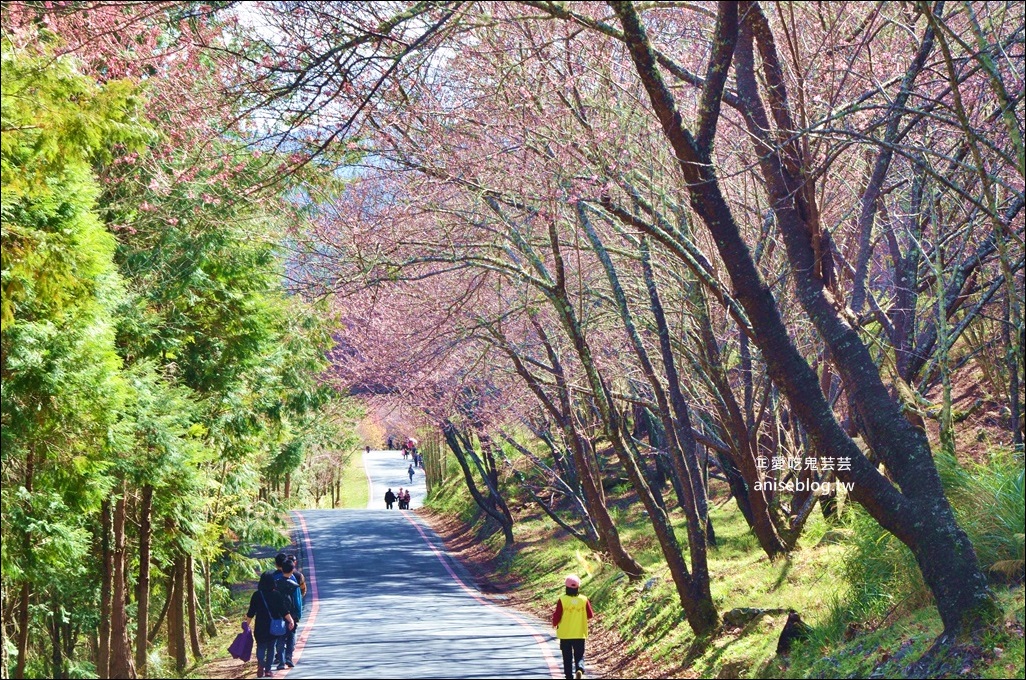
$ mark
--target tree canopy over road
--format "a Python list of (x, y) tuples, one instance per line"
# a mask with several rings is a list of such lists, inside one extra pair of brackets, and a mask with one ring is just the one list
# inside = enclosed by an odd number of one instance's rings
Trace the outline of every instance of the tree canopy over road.
[[(722, 623), (708, 558), (716, 542), (709, 501), (714, 485), (723, 490), (771, 561), (794, 554), (812, 513), (858, 512), (910, 556), (943, 622), (942, 644), (972, 639), (998, 619), (994, 583), (1022, 580), (1024, 257), (1024, 18), (1020, 2), (761, 3), (757, 2), (290, 2), (7, 3), (3, 4), (3, 663), (13, 677), (148, 674), (148, 642), (166, 621), (172, 667), (182, 670), (230, 575), (297, 494), (337, 489), (341, 453), (353, 449), (354, 396), (400, 401), (424, 431), (452, 454), (475, 502), (513, 545), (517, 529), (510, 484), (581, 544), (635, 580), (647, 574), (607, 497), (618, 483), (643, 507), (686, 621), (698, 636), (714, 635)], [(1011, 481), (1010, 520), (978, 532), (968, 510), (948, 500), (967, 465), (990, 463)]]

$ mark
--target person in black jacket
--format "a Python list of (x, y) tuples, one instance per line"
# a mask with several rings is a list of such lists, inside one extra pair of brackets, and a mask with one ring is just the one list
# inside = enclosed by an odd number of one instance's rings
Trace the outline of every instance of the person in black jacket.
[(384, 500), (386, 504), (386, 509), (391, 509), (397, 498), (394, 492), (389, 487), (384, 497)]
[(282, 566), (281, 572), (276, 578), (275, 582), (277, 591), (283, 595), (290, 611), (295, 626), (289, 630), (278, 640), (274, 660), (277, 670), (294, 667), (293, 655), (295, 647), (296, 635), (302, 615), (303, 601), (299, 583), (294, 570), (294, 562), (289, 558)]
[(261, 575), (258, 587), (251, 597), (249, 609), (246, 615), (246, 623), (251, 623), (255, 616), (256, 622), (252, 626), (257, 648), (257, 678), (266, 678), (273, 677), (271, 666), (276, 645), (280, 636), (273, 636), (270, 631), (272, 618), (285, 618), (287, 629), (294, 629), (295, 623), (291, 615), (289, 606), (282, 594), (275, 587), (274, 572), (266, 572)]

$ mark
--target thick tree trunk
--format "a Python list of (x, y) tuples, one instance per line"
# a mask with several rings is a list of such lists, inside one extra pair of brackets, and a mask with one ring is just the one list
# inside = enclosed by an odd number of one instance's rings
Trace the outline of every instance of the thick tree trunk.
[(128, 620), (126, 608), (128, 595), (125, 577), (127, 557), (127, 543), (125, 531), (126, 515), (126, 502), (125, 485), (122, 484), (120, 496), (115, 503), (113, 521), (113, 551), (111, 607), (109, 611), (110, 621), (110, 641), (109, 676), (115, 678), (135, 678), (136, 674), (133, 659), (133, 654), (128, 633)]
[(177, 672), (182, 672), (187, 665), (188, 660), (187, 656), (188, 652), (186, 637), (187, 632), (185, 619), (186, 561), (184, 554), (179, 550), (176, 555), (173, 567), (173, 587), (169, 594), (170, 602), (168, 613), (168, 653), (173, 662)]
[(212, 611), (212, 579), (209, 559), (201, 560), (201, 566), (203, 573), (205, 590), (204, 591), (204, 610), (205, 628), (208, 638), (213, 637), (217, 634), (217, 630)]
[[(507, 513), (503, 513), (499, 508), (491, 491), (487, 497), (478, 489), (472, 470), (467, 460), (468, 454), (464, 449), (455, 427), (450, 421), (446, 420), (443, 426), (443, 432), (449, 447), (455, 455), (462, 471), (468, 488), (477, 505), (487, 514), (499, 523), (507, 545), (511, 545), (515, 542), (512, 530), (512, 523)], [(487, 476), (484, 480), (487, 486), (488, 482)]]
[(152, 511), (153, 487), (147, 484), (143, 486), (139, 515), (139, 573), (137, 585), (137, 599), (138, 605), (136, 623), (136, 671), (140, 676), (145, 677), (146, 673), (148, 650), (148, 625), (150, 594), (150, 582), (152, 523), (151, 515)]
[(171, 605), (174, 586), (174, 574), (173, 569), (168, 575), (166, 589), (166, 597), (160, 613), (157, 620), (147, 635), (147, 640), (150, 644), (155, 640), (158, 633), (166, 618)]
[[(820, 453), (850, 460), (851, 470), (838, 471), (838, 478), (855, 484), (851, 495), (883, 526), (910, 547), (935, 597), (947, 634), (955, 634), (990, 617), (996, 607), (969, 541), (955, 522), (924, 438), (918, 436), (890, 399), (867, 352), (854, 330), (842, 321), (831, 305), (826, 291), (828, 238), (819, 233), (818, 225), (803, 223), (794, 204), (811, 190), (810, 184), (787, 183), (793, 178), (794, 158), (781, 161), (777, 154), (760, 153), (759, 158), (786, 245), (800, 300), (831, 352), (847, 388), (865, 421), (872, 449), (879, 452), (896, 476), (903, 493), (899, 492), (872, 465), (839, 426), (819, 388), (817, 376), (794, 345), (782, 321), (772, 293), (761, 278), (720, 189), (709, 151), (703, 150), (684, 127), (672, 95), (660, 76), (644, 27), (630, 2), (612, 3), (623, 24), (626, 44), (667, 138), (676, 152), (693, 207), (712, 233), (735, 290), (750, 319), (773, 381), (784, 390), (795, 414), (806, 427), (812, 447)], [(745, 36), (738, 44), (738, 96), (751, 133), (764, 144), (770, 126), (758, 100), (752, 45), (757, 32), (768, 88), (775, 97), (773, 109), (781, 136), (789, 139), (795, 127), (788, 122), (784, 86), (768, 26), (756, 3), (745, 3)], [(718, 111), (699, 111), (701, 130), (714, 129)], [(720, 23), (737, 16), (737, 5), (720, 2)], [(807, 206), (805, 214), (814, 218), (814, 206)], [(729, 64), (731, 54), (715, 55)], [(777, 148), (779, 140), (772, 140), (769, 148)]]
[[(870, 354), (855, 329), (844, 320), (829, 289), (830, 279), (818, 258), (829, 257), (815, 241), (819, 229), (811, 195), (811, 180), (804, 178), (800, 150), (795, 146), (787, 156), (786, 151), (760, 157), (760, 163), (792, 268), (798, 298), (827, 347), (863, 421), (868, 445), (885, 463), (913, 510), (913, 515), (887, 518), (905, 525), (899, 530), (908, 536), (906, 543), (916, 556), (925, 579), (934, 594), (947, 634), (958, 634), (967, 627), (974, 628), (997, 610), (971, 543), (958, 525), (944, 493), (925, 432), (913, 426), (902, 414), (900, 404), (892, 399)], [(771, 29), (755, 2), (745, 18), (747, 39), (740, 42), (738, 53), (738, 89), (749, 130), (757, 139), (768, 132), (769, 124), (762, 106), (753, 72), (753, 45), (757, 43), (770, 93), (770, 107), (780, 134), (791, 135), (793, 129)]]
[(193, 556), (189, 554), (186, 559), (186, 592), (188, 611), (190, 645), (194, 659), (198, 659), (202, 657), (202, 649), (200, 643), (198, 619), (198, 600), (195, 588), (195, 565)]
[(99, 639), (97, 666), (97, 673), (100, 678), (110, 678), (111, 631), (110, 616), (112, 605), (114, 558), (111, 542), (111, 512), (109, 500), (104, 500), (101, 505), (100, 519), (102, 523), (101, 534), (101, 579)]
[(15, 671), (13, 677), (19, 679), (24, 678), (27, 660), (30, 616), (30, 601), (32, 592), (31, 583), (26, 582), (22, 584), (19, 600), (18, 613), (18, 656)]

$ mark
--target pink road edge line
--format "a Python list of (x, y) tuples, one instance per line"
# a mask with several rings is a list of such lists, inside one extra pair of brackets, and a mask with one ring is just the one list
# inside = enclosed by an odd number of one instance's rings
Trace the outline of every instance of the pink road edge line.
[[(319, 600), (315, 566), (312, 547), (305, 519), (300, 511), (296, 511), (295, 515), (298, 519), (304, 541), (306, 565), (304, 571), (308, 586), (308, 592), (312, 597), (312, 605), (308, 619), (302, 619), (303, 629), (297, 638), (292, 660), (297, 664), (301, 659), (306, 642), (315, 625), (319, 608)], [(276, 677), (285, 677), (291, 669), (287, 668)], [(306, 608), (304, 603), (304, 613)]]
[(520, 617), (500, 606), (483, 598), (473, 589), (466, 585), (445, 560), (443, 555), (432, 543), (420, 525), (410, 517), (407, 511), (402, 511), (402, 514), (418, 532), (429, 548), (443, 566), (453, 580), (471, 597), (482, 605), (495, 609), (521, 626), (529, 633), (542, 650), (544, 658), (548, 665), (553, 678), (563, 678), (561, 664), (557, 664), (556, 660), (544, 637)]

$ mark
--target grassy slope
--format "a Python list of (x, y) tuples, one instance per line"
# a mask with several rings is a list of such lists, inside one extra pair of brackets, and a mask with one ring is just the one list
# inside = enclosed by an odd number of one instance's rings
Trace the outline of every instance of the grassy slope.
[[(583, 576), (582, 592), (591, 596), (603, 626), (616, 630), (627, 643), (626, 652), (639, 660), (639, 672), (651, 673), (650, 659), (664, 674), (679, 677), (896, 677), (909, 676), (908, 666), (927, 650), (941, 630), (939, 618), (929, 603), (898, 602), (882, 615), (852, 625), (845, 604), (844, 556), (848, 550), (841, 528), (841, 542), (816, 545), (831, 527), (817, 513), (809, 522), (799, 549), (791, 558), (771, 563), (762, 553), (732, 501), (716, 503), (711, 515), (719, 545), (709, 554), (713, 596), (721, 615), (734, 608), (795, 609), (814, 629), (812, 640), (797, 647), (790, 659), (775, 656), (776, 645), (786, 614), (766, 615), (740, 627), (726, 626), (711, 640), (698, 643), (683, 618), (667, 568), (638, 505), (623, 497), (613, 503), (615, 516), (626, 543), (648, 570), (647, 578), (634, 583), (569, 538), (548, 519), (524, 504), (514, 531), (518, 542), (513, 550), (503, 551), (500, 533), (487, 539), (504, 577), (517, 581), (521, 592), (543, 613), (561, 592), (561, 575), (573, 570)], [(1005, 628), (988, 635), (977, 652), (944, 667), (944, 676), (1024, 677), (1024, 607), (1022, 587), (997, 589), (1006, 614)], [(430, 505), (436, 510), (459, 516), (468, 523), (481, 522), (457, 475), (453, 475)], [(685, 541), (682, 521), (677, 532)]]
[(362, 454), (357, 450), (350, 458), (347, 464), (343, 467), (341, 493), (341, 503), (340, 507), (350, 509), (366, 509), (369, 498), (368, 483)]

